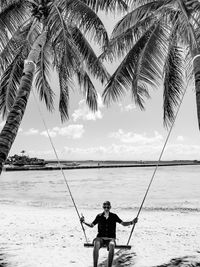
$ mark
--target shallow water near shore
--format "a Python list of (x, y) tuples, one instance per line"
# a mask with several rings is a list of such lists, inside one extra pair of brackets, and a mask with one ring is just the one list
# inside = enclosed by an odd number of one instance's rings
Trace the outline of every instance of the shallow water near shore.
[[(92, 249), (83, 248), (84, 238), (79, 221), (60, 171), (23, 171), (19, 172), (6, 172), (1, 175), (0, 184), (0, 204), (1, 208), (0, 221), (1, 225), (0, 234), (0, 244), (6, 266), (29, 266), (58, 267), (62, 266), (77, 267), (87, 267), (92, 266)], [(130, 243), (132, 247), (132, 251), (122, 251), (119, 255), (115, 255), (114, 266), (134, 266), (138, 267), (151, 266), (199, 266), (200, 236), (199, 216), (200, 208), (200, 197), (199, 193), (200, 183), (199, 175), (200, 171), (200, 166), (169, 166), (159, 168), (157, 172), (141, 213)], [(110, 200), (112, 204), (112, 211), (117, 213), (124, 220), (135, 218), (153, 172), (155, 168), (114, 168), (107, 169), (66, 170), (65, 174), (79, 212), (84, 214), (87, 221), (91, 222), (97, 213), (101, 212), (103, 200)], [(118, 243), (126, 244), (131, 228), (118, 226), (117, 231)], [(99, 266), (106, 266), (107, 251), (100, 251)], [(91, 241), (96, 234), (96, 228), (91, 229), (87, 228), (86, 232)], [(52, 257), (49, 259), (49, 252)]]
[[(75, 200), (78, 207), (82, 208), (101, 209), (102, 203), (105, 199), (109, 199), (112, 203), (113, 208), (118, 209), (118, 208), (132, 210), (136, 211), (140, 205), (144, 195), (153, 172), (154, 168), (117, 168), (115, 169), (97, 169), (75, 170), (69, 170), (65, 171), (65, 175)], [(0, 203), (9, 203), (17, 205), (24, 205), (41, 207), (66, 208), (73, 206), (65, 183), (61, 171), (23, 171), (19, 172), (5, 172), (1, 175), (0, 186)], [(169, 166), (167, 167), (161, 167), (158, 169), (147, 198), (144, 205), (144, 209), (151, 210), (161, 209), (164, 210), (181, 210), (185, 209), (200, 211), (200, 198), (199, 193), (200, 181), (199, 176), (200, 170), (200, 166)]]

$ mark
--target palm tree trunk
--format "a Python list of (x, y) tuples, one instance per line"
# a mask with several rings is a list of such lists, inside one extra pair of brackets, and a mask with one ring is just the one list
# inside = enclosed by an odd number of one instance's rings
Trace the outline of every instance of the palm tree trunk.
[(195, 78), (195, 85), (196, 97), (197, 113), (199, 129), (200, 129), (200, 53), (196, 54), (193, 58), (193, 66)]
[(29, 54), (27, 60), (25, 60), (24, 65), (23, 75), (20, 83), (17, 97), (15, 102), (8, 116), (5, 124), (0, 134), (0, 173), (1, 175), (3, 165), (8, 155), (16, 136), (24, 114), (27, 104), (31, 89), (35, 70), (38, 59), (40, 54), (41, 48), (44, 44), (46, 40), (46, 31), (44, 31), (35, 41)]

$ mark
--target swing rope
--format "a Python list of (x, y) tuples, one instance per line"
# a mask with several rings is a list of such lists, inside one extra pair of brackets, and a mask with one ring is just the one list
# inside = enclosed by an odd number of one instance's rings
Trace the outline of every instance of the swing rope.
[(69, 192), (70, 196), (71, 199), (75, 209), (78, 216), (85, 239), (85, 240), (88, 244), (88, 240), (85, 229), (83, 225), (80, 221), (80, 219), (81, 217), (76, 204), (74, 199), (69, 185), (63, 169), (59, 158), (55, 147), (52, 140), (51, 136), (50, 136), (48, 128), (46, 123), (44, 119), (44, 117), (38, 103), (35, 95), (33, 90), (32, 89), (32, 93), (34, 97), (34, 99), (35, 101), (40, 115), (46, 131), (51, 145), (57, 160), (59, 168), (60, 168), (65, 183)]
[[(138, 218), (143, 207), (143, 205), (144, 203), (150, 188), (156, 173), (158, 168), (163, 154), (168, 141), (170, 136), (175, 123), (177, 117), (181, 106), (188, 86), (188, 84), (187, 84), (182, 96), (180, 103), (178, 107), (172, 124), (169, 131), (163, 147), (161, 151), (160, 155), (155, 168), (149, 183), (144, 196), (141, 204), (138, 211), (136, 218)], [(136, 224), (133, 224), (130, 234), (128, 239), (127, 244), (128, 245), (132, 236)]]

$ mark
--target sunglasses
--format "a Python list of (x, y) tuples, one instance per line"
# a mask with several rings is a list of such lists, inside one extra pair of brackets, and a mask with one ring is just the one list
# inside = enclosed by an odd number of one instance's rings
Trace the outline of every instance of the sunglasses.
[(103, 206), (104, 209), (110, 209), (112, 207), (108, 206)]

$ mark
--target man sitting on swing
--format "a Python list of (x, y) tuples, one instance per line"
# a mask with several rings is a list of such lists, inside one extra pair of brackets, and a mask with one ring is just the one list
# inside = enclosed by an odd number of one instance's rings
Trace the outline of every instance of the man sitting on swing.
[(110, 212), (111, 207), (111, 203), (108, 201), (104, 201), (103, 206), (104, 212), (97, 215), (95, 219), (92, 223), (86, 223), (84, 218), (83, 215), (80, 219), (81, 222), (90, 227), (94, 227), (97, 223), (98, 225), (98, 232), (97, 236), (94, 240), (94, 246), (93, 255), (94, 267), (97, 267), (99, 254), (99, 249), (104, 246), (108, 246), (107, 247), (109, 251), (108, 258), (108, 267), (111, 267), (112, 265), (114, 253), (114, 249), (116, 244), (115, 240), (116, 238), (116, 223), (119, 223), (124, 226), (128, 226), (137, 223), (138, 219), (136, 218), (131, 221), (127, 221), (125, 222), (120, 219), (116, 214)]

